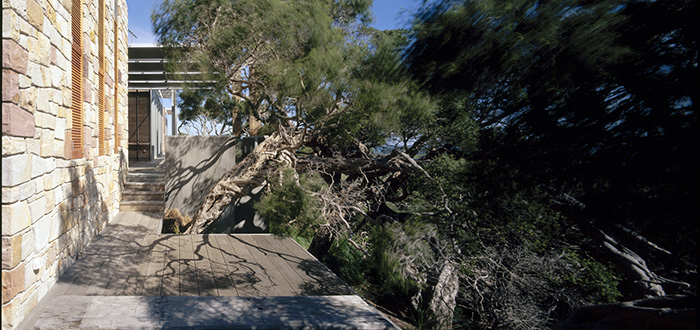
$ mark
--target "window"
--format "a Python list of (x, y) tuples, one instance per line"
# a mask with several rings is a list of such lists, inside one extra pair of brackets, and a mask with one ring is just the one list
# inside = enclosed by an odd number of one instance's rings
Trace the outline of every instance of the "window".
[(82, 96), (83, 92), (82, 47), (82, 0), (73, 0), (71, 11), (72, 20), (71, 27), (73, 40), (71, 50), (72, 54), (71, 61), (71, 74), (72, 90), (71, 113), (71, 120), (72, 120), (70, 137), (71, 149), (71, 158), (83, 158), (83, 111)]

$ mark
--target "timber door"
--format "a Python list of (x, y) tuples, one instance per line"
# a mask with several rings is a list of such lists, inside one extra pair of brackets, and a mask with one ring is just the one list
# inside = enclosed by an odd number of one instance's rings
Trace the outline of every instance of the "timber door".
[(129, 144), (128, 148), (130, 160), (151, 160), (151, 143), (150, 138), (151, 134), (150, 129), (151, 124), (150, 121), (151, 116), (150, 101), (150, 92), (129, 92), (128, 104), (129, 108), (128, 118), (129, 124)]

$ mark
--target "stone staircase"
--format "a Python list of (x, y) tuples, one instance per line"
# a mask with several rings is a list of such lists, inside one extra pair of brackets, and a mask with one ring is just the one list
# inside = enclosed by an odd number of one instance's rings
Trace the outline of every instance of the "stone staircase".
[(138, 162), (130, 167), (122, 194), (122, 198), (120, 210), (130, 212), (164, 212), (165, 172), (161, 162), (156, 161), (139, 163)]

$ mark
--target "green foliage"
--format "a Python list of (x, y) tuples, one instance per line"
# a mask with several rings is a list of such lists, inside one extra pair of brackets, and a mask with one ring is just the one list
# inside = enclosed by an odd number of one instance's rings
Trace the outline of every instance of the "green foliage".
[(565, 288), (576, 288), (581, 295), (589, 299), (591, 303), (613, 303), (618, 302), (622, 295), (617, 288), (621, 278), (612, 271), (612, 267), (603, 264), (593, 259), (582, 256), (574, 251), (567, 251), (565, 257), (566, 260), (574, 266), (577, 272), (573, 273), (567, 273), (560, 277), (552, 279), (553, 283), (558, 286)]
[(167, 56), (172, 59), (169, 70), (173, 72), (201, 72), (200, 78), (215, 82), (213, 90), (193, 88), (182, 93), (182, 120), (187, 121), (202, 113), (228, 125), (237, 120), (246, 130), (248, 116), (253, 116), (268, 126), (295, 124), (308, 129), (311, 143), (329, 154), (339, 151), (348, 154), (356, 153), (359, 141), (370, 148), (381, 146), (390, 138), (409, 139), (419, 134), (419, 129), (431, 121), (431, 114), (435, 107), (430, 97), (418, 88), (401, 67), (400, 50), (406, 42), (405, 31), (382, 32), (368, 27), (370, 0), (308, 0), (294, 1), (272, 0), (223, 0), (204, 2), (165, 0), (152, 17), (155, 30)]
[(282, 173), (280, 182), (271, 182), (271, 191), (253, 206), (260, 216), (268, 220), (270, 224), (270, 231), (275, 234), (282, 234), (296, 237), (298, 242), (308, 242), (313, 236), (321, 220), (319, 209), (319, 203), (309, 192), (317, 192), (325, 187), (325, 182), (316, 174), (303, 174), (297, 177), (296, 171), (286, 168)]
[(333, 244), (324, 260), (324, 262), (331, 270), (342, 278), (345, 282), (354, 287), (362, 287), (366, 286), (368, 268), (362, 252), (348, 242), (346, 237), (334, 240)]
[(371, 248), (368, 262), (375, 287), (374, 291), (380, 301), (402, 301), (406, 308), (410, 309), (410, 300), (425, 286), (426, 272), (436, 261), (432, 244), (437, 242), (436, 232), (433, 226), (417, 221), (408, 221), (404, 223), (398, 223), (386, 224), (372, 228), (370, 235)]
[(373, 292), (379, 296), (378, 301), (389, 301), (395, 299), (400, 299), (405, 302), (409, 301), (412, 295), (416, 293), (418, 289), (418, 283), (408, 277), (403, 276), (399, 260), (391, 252), (394, 239), (394, 232), (382, 227), (375, 229), (372, 234), (371, 239), (373, 246), (371, 257), (372, 272), (376, 279), (375, 285), (378, 287)]
[(474, 152), (462, 155), (483, 161), (480, 166), (493, 168), (488, 178), (500, 185), (517, 181), (517, 187), (535, 187), (570, 194), (587, 205), (587, 211), (596, 219), (619, 219), (636, 228), (644, 228), (643, 234), (687, 254), (693, 249), (683, 242), (697, 235), (697, 226), (693, 225), (698, 213), (698, 170), (700, 155), (687, 141), (698, 140), (698, 104), (695, 96), (700, 88), (698, 60), (698, 2), (618, 1), (483, 1), (455, 0), (425, 4), (412, 31), (412, 42), (405, 55), (406, 63), (414, 76), (432, 91), (461, 105), (439, 114), (435, 121), (446, 123), (446, 131), (440, 133), (453, 152), (464, 152), (470, 149), (456, 148), (463, 139), (448, 132), (458, 132), (465, 125), (458, 120), (470, 116), (479, 124), (478, 144)]

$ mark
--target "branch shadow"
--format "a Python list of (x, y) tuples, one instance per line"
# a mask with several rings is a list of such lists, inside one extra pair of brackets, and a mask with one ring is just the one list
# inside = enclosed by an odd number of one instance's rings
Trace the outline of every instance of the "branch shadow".
[[(347, 305), (343, 298), (356, 295), (351, 288), (301, 248), (286, 237), (267, 236), (270, 246), (260, 246), (255, 239), (231, 234), (179, 235), (165, 235), (154, 232), (154, 222), (160, 221), (159, 214), (146, 214), (140, 220), (123, 218), (110, 224), (81, 254), (79, 259), (59, 281), (67, 285), (66, 295), (141, 296), (148, 302), (149, 315), (145, 322), (167, 328), (172, 326), (185, 327), (228, 328), (233, 325), (255, 325), (265, 319), (270, 328), (302, 327), (317, 327), (322, 324), (354, 328), (356, 320), (374, 317), (375, 312), (358, 305)], [(295, 290), (297, 296), (275, 296), (274, 284), (285, 279), (285, 272), (281, 278), (271, 272), (272, 262), (259, 260), (260, 256), (283, 259), (304, 281)], [(235, 296), (238, 298), (218, 299), (214, 296)], [(393, 328), (387, 322), (385, 328)]]
[[(240, 140), (236, 138), (224, 137), (211, 137), (199, 136), (175, 137), (169, 136), (166, 141), (168, 153), (165, 158), (166, 179), (165, 192), (166, 209), (177, 209), (181, 214), (192, 218), (207, 194), (213, 187), (221, 176), (225, 174), (227, 170), (235, 166), (235, 155), (240, 152), (236, 146), (240, 144)], [(230, 163), (221, 163), (231, 158)]]

